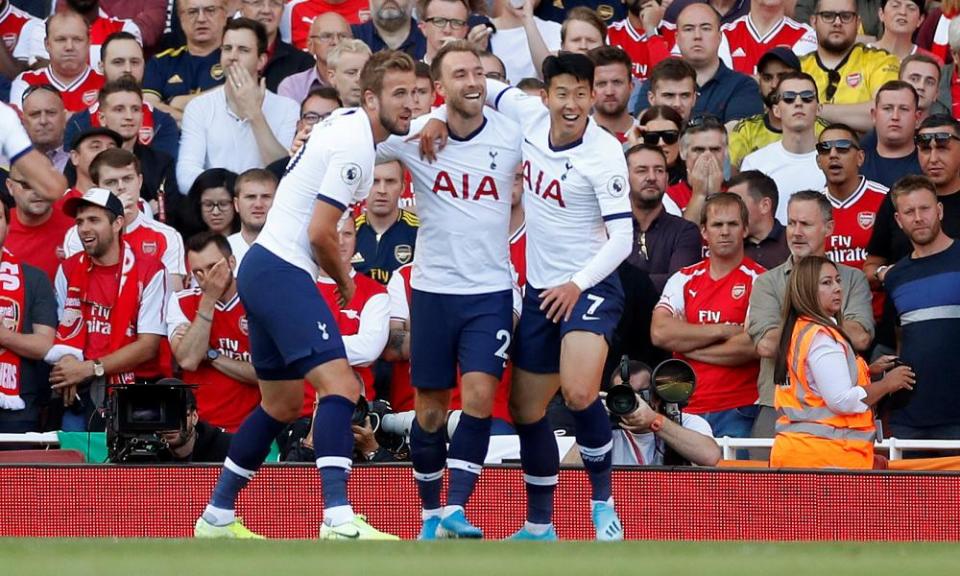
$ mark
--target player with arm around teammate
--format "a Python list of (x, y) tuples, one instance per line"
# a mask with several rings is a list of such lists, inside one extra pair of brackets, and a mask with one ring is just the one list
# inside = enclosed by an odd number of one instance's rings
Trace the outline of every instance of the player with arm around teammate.
[[(559, 471), (559, 456), (553, 432), (546, 418), (546, 406), (559, 388), (576, 420), (578, 445), (592, 486), (591, 509), (598, 540), (622, 540), (623, 529), (614, 509), (611, 490), (611, 428), (598, 394), (609, 341), (623, 311), (623, 291), (615, 271), (629, 253), (632, 241), (631, 209), (627, 195), (627, 168), (619, 142), (589, 118), (594, 99), (592, 62), (584, 55), (564, 53), (546, 58), (542, 69), (547, 92), (542, 100), (494, 80), (487, 80), (487, 103), (520, 124), (525, 138), (522, 145), (525, 213), (527, 233), (527, 284), (513, 350), (514, 372), (511, 394), (511, 411), (520, 440), (522, 464), (527, 495), (527, 523), (512, 537), (516, 539), (548, 540), (557, 538), (552, 522), (553, 498)], [(430, 149), (436, 132), (422, 131), (421, 142)]]
[[(433, 164), (420, 159), (418, 143), (394, 135), (377, 148), (378, 161), (401, 160), (412, 174), (420, 224), (411, 279), (411, 382), (417, 390), (415, 401), (416, 419), (411, 432), (411, 455), (423, 509), (421, 538), (482, 538), (482, 531), (468, 522), (463, 511), (482, 469), (489, 443), (493, 405), (498, 383), (506, 365), (513, 332), (513, 295), (509, 253), (509, 229), (514, 175), (521, 158), (521, 134), (519, 124), (484, 105), (486, 90), (484, 71), (478, 51), (466, 41), (452, 41), (441, 48), (430, 63), (438, 92), (444, 97), (446, 122), (450, 140)], [(447, 450), (445, 438), (445, 424), (452, 391), (457, 385), (457, 367), (461, 373), (463, 413)], [(450, 471), (446, 508), (441, 506), (441, 482), (445, 465)], [(410, 132), (417, 132), (430, 118), (415, 119)]]
[(243, 261), (237, 279), (240, 296), (246, 310), (253, 363), (260, 383), (262, 402), (241, 425), (231, 443), (229, 454), (209, 503), (195, 527), (196, 537), (257, 537), (234, 518), (236, 495), (249, 481), (267, 456), (273, 438), (290, 422), (297, 418), (302, 407), (304, 377), (316, 389), (319, 400), (314, 419), (326, 424), (314, 430), (314, 447), (321, 480), (324, 508), (321, 539), (396, 539), (369, 526), (361, 515), (355, 515), (347, 497), (347, 479), (351, 466), (354, 440), (349, 423), (359, 394), (334, 317), (314, 284), (321, 268), (337, 283), (341, 304), (352, 298), (355, 289), (347, 264), (340, 259), (337, 223), (349, 205), (361, 199), (371, 187), (376, 145), (392, 134), (408, 133), (415, 80), (413, 59), (403, 53), (387, 50), (373, 55), (361, 73), (362, 102), (360, 108), (339, 110), (317, 127), (289, 163), (264, 227)]

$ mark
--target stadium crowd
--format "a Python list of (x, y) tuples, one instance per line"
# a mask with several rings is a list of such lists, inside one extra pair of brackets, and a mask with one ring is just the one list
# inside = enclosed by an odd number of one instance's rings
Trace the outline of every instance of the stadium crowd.
[[(960, 398), (951, 367), (960, 332), (960, 215), (960, 74), (960, 2), (820, 0), (652, 0), (551, 2), (496, 0), (201, 0), (0, 0), (0, 96), (5, 102), (1, 131), (20, 121), (30, 141), (6, 143), (3, 149), (0, 291), (0, 432), (103, 430), (104, 385), (177, 377), (198, 387), (190, 425), (234, 432), (261, 401), (236, 274), (270, 213), (280, 179), (312, 130), (336, 109), (361, 105), (360, 74), (371, 55), (389, 49), (406, 52), (417, 62), (413, 117), (435, 114), (444, 105), (430, 63), (447, 42), (464, 39), (479, 51), (485, 77), (547, 99), (542, 63), (557, 51), (586, 54), (594, 64), (592, 122), (616, 136), (623, 147), (632, 220), (631, 250), (617, 271), (626, 299), (610, 346), (604, 375), (610, 376), (624, 354), (637, 362), (630, 374), (645, 374), (668, 356), (687, 360), (697, 375), (697, 389), (684, 411), (694, 416), (692, 447), (649, 409), (621, 429), (613, 457), (617, 464), (662, 463), (657, 434), (696, 463), (714, 464), (719, 456), (702, 437), (771, 437), (789, 429), (803, 369), (777, 381), (774, 367), (794, 344), (813, 360), (853, 352), (874, 362), (869, 371), (889, 395), (868, 394), (861, 376), (859, 390), (826, 390), (825, 378), (858, 382), (858, 370), (812, 371), (820, 410), (863, 415), (874, 405), (885, 436), (960, 440)], [(339, 227), (340, 256), (355, 273), (356, 293), (341, 305), (335, 281), (321, 272), (316, 287), (334, 314), (366, 399), (385, 398), (397, 413), (415, 409), (410, 370), (411, 274), (418, 251), (418, 195), (482, 195), (482, 184), (437, 179), (432, 190), (414, 189), (412, 168), (398, 149), (394, 158), (376, 166), (369, 195)], [(827, 333), (839, 347), (782, 334), (792, 271), (808, 256), (833, 261), (843, 304), (820, 315), (839, 319)], [(517, 286), (526, 284), (524, 195), (550, 195), (520, 163), (513, 180), (509, 249)], [(514, 434), (508, 369), (494, 398), (492, 434)], [(387, 460), (367, 421), (354, 426), (358, 460)], [(553, 429), (575, 433), (577, 422), (559, 395), (547, 410)], [(307, 385), (295, 429), (308, 441), (315, 391)], [(804, 425), (838, 425), (822, 412)], [(511, 156), (490, 151), (491, 170)], [(41, 172), (50, 165), (63, 179)], [(463, 405), (455, 392), (449, 408)]]

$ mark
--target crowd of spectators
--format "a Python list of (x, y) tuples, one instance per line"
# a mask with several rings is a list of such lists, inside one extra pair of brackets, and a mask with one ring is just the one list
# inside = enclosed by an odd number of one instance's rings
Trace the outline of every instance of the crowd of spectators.
[[(177, 377), (197, 386), (190, 429), (234, 431), (261, 399), (250, 358), (246, 320), (233, 278), (264, 223), (291, 154), (334, 109), (360, 104), (359, 74), (372, 53), (386, 49), (404, 50), (418, 61), (415, 117), (444, 105), (430, 78), (429, 62), (446, 41), (465, 39), (481, 50), (485, 76), (546, 97), (539, 70), (545, 57), (560, 50), (587, 53), (595, 63), (593, 120), (624, 143), (634, 227), (633, 249), (618, 271), (628, 299), (606, 363), (612, 367), (624, 353), (651, 366), (670, 356), (686, 359), (697, 373), (698, 385), (686, 411), (699, 417), (693, 429), (708, 436), (773, 438), (777, 416), (774, 369), (782, 350), (781, 321), (792, 270), (806, 257), (827, 257), (835, 264), (843, 295), (837, 327), (857, 354), (869, 359), (897, 356), (916, 373), (916, 386), (876, 405), (885, 434), (911, 438), (960, 439), (960, 397), (950, 369), (960, 307), (955, 239), (960, 233), (960, 22), (954, 0), (933, 9), (922, 0), (670, 1), (578, 2), (576, 8), (535, 0), (180, 0), (0, 0), (0, 98), (17, 111), (32, 145), (69, 185), (53, 203), (35, 189), (13, 158), (3, 158), (0, 285), (0, 432), (102, 429), (102, 400), (112, 384)], [(378, 164), (368, 198), (340, 226), (341, 252), (358, 276), (355, 300), (341, 307), (327, 278), (317, 278), (318, 288), (336, 312), (348, 355), (369, 398), (387, 398), (398, 412), (414, 407), (409, 372), (409, 277), (419, 223), (416, 212), (416, 192), (402, 162)], [(523, 206), (524, 174), (518, 170), (511, 221), (511, 252), (520, 285), (525, 280)], [(504, 390), (498, 397), (498, 431), (511, 432)], [(302, 416), (312, 415), (313, 389), (306, 385)], [(906, 193), (887, 193), (909, 177)]]

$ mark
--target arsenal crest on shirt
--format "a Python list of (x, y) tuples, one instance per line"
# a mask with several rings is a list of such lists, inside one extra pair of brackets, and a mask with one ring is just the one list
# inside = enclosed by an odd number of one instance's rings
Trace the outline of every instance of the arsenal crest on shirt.
[(861, 228), (865, 230), (871, 229), (874, 224), (875, 220), (875, 213), (871, 212), (859, 212), (857, 218), (858, 223)]
[(746, 292), (746, 288), (745, 284), (735, 284), (731, 290), (731, 295), (734, 299), (739, 300), (744, 296)]
[(862, 79), (861, 73), (858, 72), (847, 75), (846, 80), (847, 84), (852, 88), (857, 87), (860, 83)]
[(153, 255), (157, 253), (157, 243), (152, 241), (148, 242), (142, 242), (141, 246), (142, 248), (142, 252), (147, 255)]
[(248, 322), (246, 316), (242, 316), (238, 322), (238, 326), (241, 332), (246, 336), (248, 336)]

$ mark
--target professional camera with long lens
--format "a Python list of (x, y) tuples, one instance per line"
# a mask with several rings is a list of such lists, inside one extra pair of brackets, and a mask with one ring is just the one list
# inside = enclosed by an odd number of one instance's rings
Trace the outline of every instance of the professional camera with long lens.
[(358, 400), (352, 418), (352, 424), (360, 426), (369, 417), (371, 427), (379, 444), (383, 447), (396, 454), (404, 448), (406, 443), (405, 435), (399, 432), (396, 426), (391, 426), (392, 421), (397, 419), (389, 402), (382, 400), (375, 400), (368, 402), (362, 395)]
[[(635, 412), (639, 407), (641, 399), (653, 408), (659, 404), (659, 411), (676, 423), (681, 424), (682, 409), (692, 395), (696, 384), (696, 374), (689, 364), (679, 359), (669, 359), (662, 362), (652, 371), (651, 386), (636, 393), (630, 385), (630, 373), (629, 358), (624, 355), (619, 366), (621, 383), (607, 390), (606, 405), (613, 418), (620, 419)], [(654, 395), (659, 399), (659, 403), (653, 402)]]
[(128, 463), (156, 461), (159, 455), (167, 446), (162, 434), (173, 431), (184, 431), (186, 427), (186, 411), (188, 390), (193, 387), (175, 379), (164, 379), (155, 384), (137, 384), (111, 387), (107, 402), (106, 421), (108, 460), (114, 463)]

